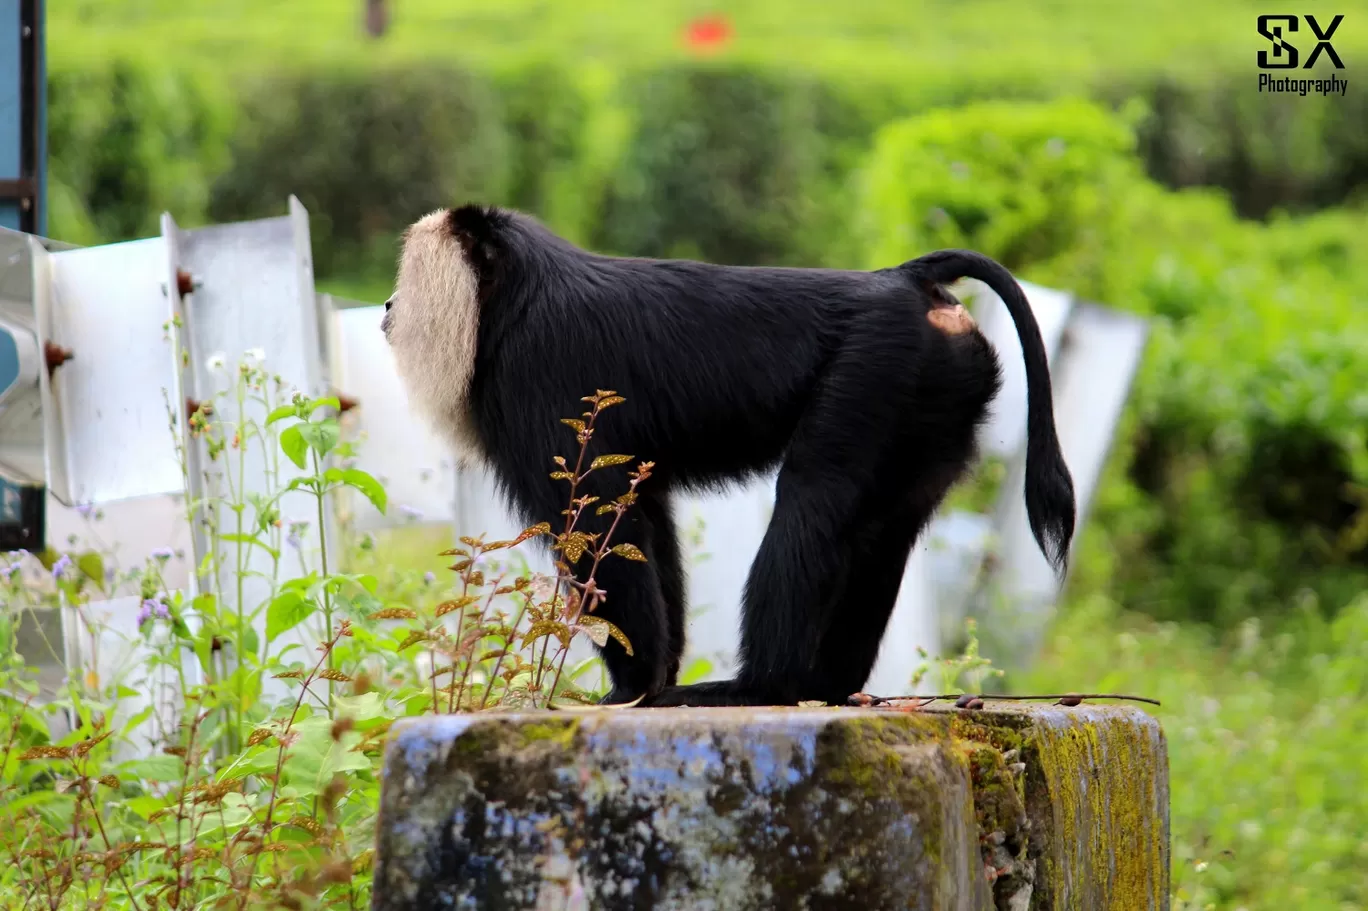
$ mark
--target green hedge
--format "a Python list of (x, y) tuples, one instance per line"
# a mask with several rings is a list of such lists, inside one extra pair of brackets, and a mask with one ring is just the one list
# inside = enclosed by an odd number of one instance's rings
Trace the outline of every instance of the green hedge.
[[(620, 253), (693, 253), (724, 261), (852, 264), (868, 258), (846, 229), (851, 213), (849, 176), (882, 124), (930, 105), (959, 105), (995, 96), (1007, 111), (1053, 90), (1041, 82), (994, 86), (979, 79), (919, 89), (856, 79), (822, 79), (796, 70), (750, 64), (668, 63), (631, 70), (544, 62), (476, 72), (449, 65), (412, 63), (265, 73), (242, 83), (212, 82), (142, 64), (115, 64), (91, 71), (58, 70), (51, 75), (53, 235), (80, 242), (127, 239), (154, 231), (159, 212), (170, 208), (182, 223), (280, 212), (287, 193), (298, 193), (314, 215), (323, 277), (388, 269), (396, 225), (445, 197), (470, 196), (534, 210), (574, 239)], [(1128, 114), (1146, 170), (1171, 185), (1215, 185), (1230, 191), (1238, 211), (1263, 216), (1276, 207), (1297, 209), (1339, 203), (1368, 180), (1368, 103), (1347, 98), (1270, 98), (1249, 92), (1244, 73), (1193, 88), (1162, 80), (1100, 82), (1084, 90), (1113, 107), (1139, 99), (1143, 108)], [(919, 180), (920, 162), (906, 162), (906, 179)]]
[(208, 83), (190, 76), (117, 62), (103, 68), (76, 73), (54, 73), (49, 81), (50, 233), (59, 239), (80, 245), (125, 240), (157, 233), (161, 212), (168, 211), (190, 224), (203, 217), (211, 180), (229, 164), (225, 144), (232, 130), (231, 104), (209, 91)]
[(289, 193), (297, 195), (310, 212), (315, 265), (324, 274), (392, 269), (395, 251), (386, 242), (416, 218), (437, 207), (473, 196), (506, 201), (510, 159), (509, 140), (496, 94), (486, 79), (454, 69), (409, 68), (387, 72), (272, 75), (243, 88), (241, 111), (229, 151), (230, 166), (212, 184), (208, 213), (217, 222), (279, 214)]
[(635, 115), (631, 140), (609, 186), (595, 240), (598, 247), (631, 255), (696, 257), (718, 262), (760, 264), (810, 264), (826, 256), (832, 234), (824, 228), (841, 217), (839, 188), (851, 144), (862, 145), (868, 130), (856, 113), (825, 85), (802, 76), (781, 75), (743, 67), (676, 66), (645, 74), (625, 95), (625, 104)]
[(1264, 218), (1277, 209), (1304, 210), (1340, 205), (1353, 196), (1360, 196), (1368, 179), (1368, 94), (1350, 91), (1343, 96), (1259, 94), (1252, 73), (1240, 73), (1200, 87), (1164, 78), (1130, 88), (1120, 84), (1099, 93), (1106, 98), (1144, 97), (1152, 111), (1139, 126), (1139, 149), (1153, 177), (1173, 187), (1212, 186), (1228, 190), (1237, 212), (1246, 217)]
[(1145, 178), (1129, 122), (1089, 104), (1063, 102), (1037, 105), (984, 104), (907, 119), (882, 129), (861, 177), (860, 234), (872, 266), (888, 265), (921, 250), (954, 245), (972, 246), (1002, 259), (1026, 278), (1150, 316), (1155, 326), (1110, 480), (1100, 493), (1090, 549), (1105, 566), (1099, 576), (1128, 604), (1160, 614), (1222, 621), (1281, 610), (1307, 590), (1335, 609), (1368, 584), (1368, 497), (1368, 332), (1360, 304), (1368, 288), (1368, 218), (1346, 212), (1281, 218), (1266, 226), (1237, 219), (1225, 198), (1207, 191), (1170, 191)]

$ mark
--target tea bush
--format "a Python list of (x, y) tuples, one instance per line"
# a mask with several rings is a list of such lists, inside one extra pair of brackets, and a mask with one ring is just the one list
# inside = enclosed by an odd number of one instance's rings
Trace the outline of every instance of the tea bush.
[[(731, 40), (705, 61), (683, 36), (698, 9), (680, 0), (640, 7), (620, 2), (600, 3), (593, 14), (520, 0), (498, 6), (413, 0), (396, 9), (391, 30), (381, 41), (367, 38), (356, 7), (306, 0), (286, 7), (263, 0), (236, 0), (210, 9), (158, 0), (65, 3), (49, 10), (52, 85), (118, 68), (150, 71), (164, 86), (205, 83), (217, 111), (242, 109), (239, 86), (283, 65), (325, 82), (344, 71), (373, 84), (369, 92), (383, 95), (395, 72), (454, 69), (514, 87), (500, 102), (517, 137), (536, 121), (537, 135), (506, 147), (515, 176), (509, 199), (544, 203), (542, 175), (578, 168), (578, 151), (562, 158), (580, 101), (588, 100), (587, 119), (652, 116), (637, 106), (592, 90), (581, 100), (572, 96), (609, 74), (638, 86), (679, 81), (666, 95), (689, 106), (681, 115), (696, 126), (717, 120), (708, 95), (694, 92), (699, 67), (743, 73), (749, 82), (811, 83), (860, 113), (859, 142), (888, 119), (974, 100), (1040, 100), (1063, 96), (1096, 98), (1115, 106), (1133, 98), (1148, 101), (1139, 148), (1151, 174), (1176, 186), (1216, 185), (1230, 192), (1240, 213), (1262, 217), (1277, 209), (1335, 206), (1359, 191), (1368, 172), (1364, 101), (1355, 93), (1332, 97), (1271, 96), (1256, 90), (1254, 13), (1232, 0), (1200, 5), (1154, 0), (1118, 7), (1071, 1), (1041, 10), (1000, 0), (954, 5), (877, 0), (856, 6), (758, 0), (728, 5)], [(222, 141), (207, 136), (194, 150), (166, 159), (157, 184), (181, 197), (200, 197), (225, 166)], [(168, 118), (136, 115), (137, 146), (161, 146), (160, 132), (179, 134), (178, 118), (200, 115), (191, 96)], [(679, 187), (700, 169), (686, 158), (666, 164), (655, 158), (662, 140), (646, 132), (638, 158), (680, 172), (672, 181)], [(1368, 47), (1351, 14), (1335, 36), (1335, 46), (1352, 71), (1354, 54)], [(819, 205), (803, 227), (830, 238), (838, 232)], [(51, 145), (56, 160), (85, 157), (93, 149), (64, 141)], [(595, 202), (590, 214), (559, 208), (555, 218), (595, 217), (593, 228), (613, 228)], [(815, 134), (798, 138), (802, 154), (825, 139), (821, 122)], [(100, 154), (126, 156), (128, 141), (108, 144)], [(74, 96), (53, 94), (54, 115)], [(478, 162), (482, 171), (500, 171), (505, 161)], [(411, 119), (428, 109), (417, 99)], [(710, 230), (688, 241), (707, 242)], [(1315, 75), (1330, 74), (1324, 61)]]
[(838, 137), (828, 136), (831, 124), (848, 122), (819, 83), (798, 77), (783, 77), (746, 67), (678, 66), (645, 73), (626, 94), (636, 118), (632, 138), (610, 184), (595, 239), (597, 247), (630, 255), (689, 257), (736, 264), (810, 264), (820, 259), (842, 223), (835, 193), (840, 176), (835, 164)]
[(1368, 583), (1364, 489), (1368, 482), (1368, 369), (1356, 352), (1368, 349), (1368, 326), (1358, 305), (1367, 283), (1368, 219), (1345, 212), (1286, 218), (1262, 226), (1238, 220), (1225, 199), (1208, 191), (1169, 191), (1143, 176), (1129, 122), (1088, 103), (1060, 102), (1036, 105), (988, 103), (912, 118), (884, 127), (862, 173), (860, 231), (869, 266), (894, 265), (918, 250), (967, 245), (999, 258), (1023, 277), (1150, 317), (1152, 334), (1107, 483), (1100, 492), (1088, 547), (1108, 555), (1100, 583), (1122, 601), (1164, 617), (1236, 622), (1249, 614), (1276, 615), (1304, 588), (1314, 592), (1328, 611), (1339, 608)]
[(406, 225), (447, 201), (476, 198), (497, 202), (507, 200), (508, 140), (494, 90), (484, 78), (450, 67), (425, 67), (379, 72), (292, 73), (263, 75), (243, 88), (237, 126), (229, 150), (230, 166), (214, 179), (207, 214), (218, 222), (278, 215), (290, 193), (298, 196), (310, 213), (314, 263), (323, 272), (391, 272), (397, 249), (388, 245)]

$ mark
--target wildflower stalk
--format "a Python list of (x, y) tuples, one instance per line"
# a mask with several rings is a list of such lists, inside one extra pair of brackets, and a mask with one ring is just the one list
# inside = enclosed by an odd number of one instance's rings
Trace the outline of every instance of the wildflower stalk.
[[(262, 836), (261, 849), (265, 849), (274, 827), (273, 815), (279, 794), (280, 779), (283, 773), (287, 746), (290, 740), (290, 733), (300, 710), (305, 694), (325, 663), (330, 663), (333, 650), (342, 636), (350, 635), (349, 622), (344, 620), (337, 632), (322, 647), (323, 655), (302, 682), (300, 691), (284, 727), (277, 736), (279, 744), (271, 791), (267, 804), (265, 818), (262, 823)], [(254, 877), (261, 851), (257, 850), (253, 855), (248, 881)], [(245, 909), (249, 895), (244, 893), (239, 907)]]
[(236, 516), (235, 555), (236, 581), (236, 605), (237, 623), (234, 647), (236, 668), (236, 697), (234, 705), (236, 720), (231, 730), (233, 750), (238, 748), (244, 723), (244, 649), (246, 634), (245, 588), (246, 568), (244, 561), (243, 516), (245, 509), (246, 486), (245, 473), (247, 442), (247, 427), (245, 417), (245, 371), (249, 368), (244, 364), (238, 373), (235, 389), (237, 406), (237, 426), (235, 437), (238, 460), (238, 475), (237, 492), (231, 504)]
[[(319, 533), (321, 569), (324, 580), (323, 591), (323, 609), (325, 625), (325, 637), (329, 640), (334, 640), (333, 629), (333, 607), (330, 587), (327, 581), (329, 574), (327, 533), (324, 519), (325, 511), (324, 497), (326, 496), (326, 485), (322, 483), (320, 457), (317, 450), (311, 450), (311, 458), (315, 476), (321, 479), (315, 490), (316, 512)], [(333, 680), (328, 679), (328, 711), (331, 718), (334, 714), (335, 698)], [(331, 647), (325, 656), (329, 670), (333, 670), (332, 652)]]
[[(90, 780), (86, 772), (88, 768), (88, 759), (82, 759), (82, 767), (73, 766), (80, 781), (80, 793), (89, 803), (92, 814), (108, 855), (113, 855), (114, 846), (108, 835), (102, 820), (100, 810), (95, 800)], [(136, 894), (129, 883), (123, 868), (124, 864), (120, 861), (116, 869), (131, 903), (134, 911), (141, 911)]]

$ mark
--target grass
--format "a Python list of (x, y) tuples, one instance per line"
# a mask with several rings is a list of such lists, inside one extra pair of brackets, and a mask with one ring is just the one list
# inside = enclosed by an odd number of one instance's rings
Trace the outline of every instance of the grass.
[(1238, 911), (1345, 911), (1368, 908), (1368, 827), (1368, 623), (1368, 595), (1327, 621), (1308, 606), (1284, 629), (1272, 633), (1253, 620), (1224, 637), (1198, 627), (1159, 623), (1122, 611), (1102, 597), (1091, 598), (1062, 615), (1036, 668), (1013, 682), (1015, 692), (1073, 692), (1086, 685), (1104, 692), (1131, 692), (1160, 699), (1162, 708), (1149, 708), (1163, 723), (1170, 753), (1174, 911)]

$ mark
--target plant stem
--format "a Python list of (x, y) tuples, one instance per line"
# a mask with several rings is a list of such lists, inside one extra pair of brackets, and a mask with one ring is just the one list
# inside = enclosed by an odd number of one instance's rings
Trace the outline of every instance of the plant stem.
[[(325, 644), (324, 653), (306, 679), (302, 681), (301, 690), (285, 726), (278, 737), (280, 743), (270, 797), (267, 804), (266, 817), (263, 823), (262, 848), (266, 846), (273, 827), (272, 815), (277, 797), (285, 758), (287, 737), (301, 707), (307, 689), (324, 664), (331, 662), (331, 653), (346, 628), (345, 622), (343, 628)], [(254, 853), (248, 877), (248, 883), (254, 877), (257, 864), (262, 851)], [(245, 909), (249, 895), (244, 892), (243, 903), (238, 907)]]
[[(472, 654), (466, 658), (465, 667), (459, 685), (456, 684), (455, 675), (455, 667), (453, 664), (453, 685), (457, 686), (456, 692), (455, 705), (459, 707), (469, 675), (474, 664), (473, 649)], [(485, 617), (495, 595), (504, 576), (501, 574), (492, 587), (479, 616), (476, 627), (483, 630)], [(458, 646), (460, 645), (458, 635)]]
[[(103, 825), (99, 809), (95, 801), (88, 777), (81, 771), (77, 772), (83, 779), (82, 791), (90, 805), (91, 811), (100, 834), (105, 844), (106, 852), (113, 852), (113, 846)], [(137, 898), (124, 872), (122, 862), (116, 869), (135, 911), (141, 911)]]
[[(327, 639), (334, 642), (332, 604), (329, 586), (328, 543), (326, 529), (324, 522), (326, 488), (322, 473), (318, 451), (311, 449), (311, 457), (317, 486), (315, 490), (317, 519), (320, 545), (320, 556), (323, 581), (324, 616)], [(334, 681), (328, 679), (328, 709), (330, 718), (334, 718)], [(331, 647), (326, 655), (329, 670), (333, 670), (332, 651)]]
[(503, 659), (507, 653), (508, 647), (516, 637), (516, 630), (524, 615), (532, 599), (532, 595), (527, 593), (517, 615), (509, 627), (514, 631), (508, 643), (496, 661), (479, 708), (484, 709), (495, 684)]
[(246, 431), (246, 396), (242, 371), (238, 371), (237, 393), (238, 397), (238, 486), (233, 505), (238, 518), (237, 531), (237, 554), (233, 564), (237, 566), (238, 588), (238, 634), (233, 646), (234, 657), (237, 661), (237, 700), (233, 703), (237, 722), (230, 730), (234, 752), (242, 749), (242, 719), (244, 696), (242, 692), (242, 646), (246, 641), (246, 608), (243, 602), (246, 598), (245, 590), (246, 568), (241, 562), (245, 551), (242, 545), (242, 514), (246, 508), (246, 467), (248, 463), (248, 435)]
[[(573, 530), (583, 509), (575, 509), (574, 504), (579, 483), (588, 473), (581, 475), (581, 471), (596, 419), (600, 409), (596, 404), (589, 416), (584, 432), (579, 435), (580, 448), (572, 475), (569, 499), (569, 511), (562, 536), (562, 541)], [(541, 655), (536, 664), (534, 687), (540, 687), (550, 639), (543, 641)], [(557, 572), (556, 584), (551, 601), (553, 606), (558, 602), (562, 583), (562, 574)]]

